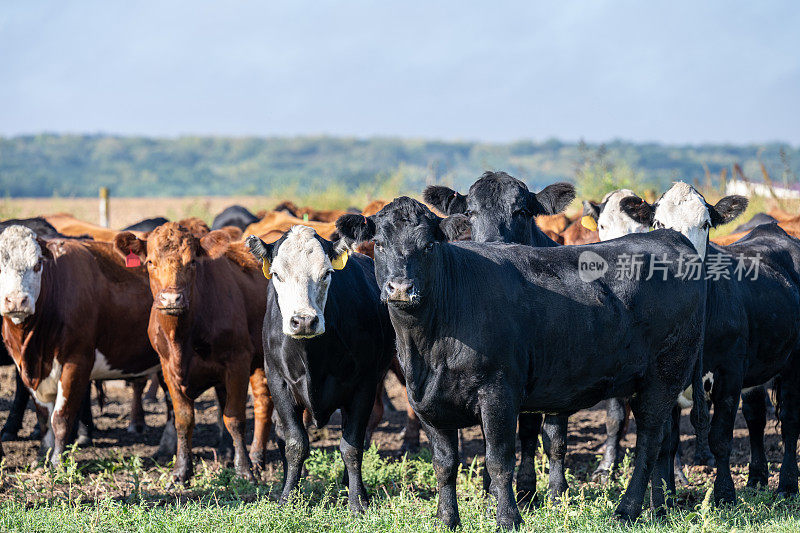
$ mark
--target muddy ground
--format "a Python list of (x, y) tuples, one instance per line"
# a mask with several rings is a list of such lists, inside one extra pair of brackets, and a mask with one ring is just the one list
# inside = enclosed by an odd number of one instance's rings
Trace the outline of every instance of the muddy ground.
[[(148, 458), (155, 453), (166, 417), (166, 412), (161, 391), (156, 402), (145, 403), (147, 430), (141, 435), (127, 433), (129, 408), (130, 388), (120, 381), (111, 381), (104, 384), (107, 397), (105, 405), (101, 411), (94, 392), (93, 411), (96, 426), (93, 445), (78, 451), (77, 460), (95, 459), (119, 453), (125, 456), (137, 455)], [(598, 462), (605, 436), (605, 411), (603, 402), (591, 409), (579, 412), (570, 419), (567, 466), (579, 481), (587, 480), (591, 472)], [(382, 454), (399, 456), (402, 443), (401, 434), (404, 427), (406, 401), (401, 388), (394, 377), (389, 376), (388, 394), (397, 411), (387, 413), (374, 435), (374, 440), (378, 445)], [(194, 433), (194, 451), (197, 456), (211, 462), (216, 458), (215, 447), (217, 440), (217, 412), (214, 394), (207, 392), (196, 402), (197, 426)], [(36, 419), (34, 411), (29, 407), (17, 441), (3, 442), (6, 471), (11, 472), (36, 462), (39, 442), (30, 438)], [(745, 422), (740, 412), (737, 417), (732, 458), (735, 481), (738, 489), (746, 483), (747, 464), (749, 459), (749, 445)], [(776, 487), (782, 452), (779, 432), (773, 415), (768, 421), (766, 433), (766, 447), (770, 468), (770, 487)], [(336, 451), (340, 433), (339, 418), (337, 413), (327, 427), (319, 430), (311, 428), (312, 446)], [(0, 367), (0, 424), (5, 422), (14, 392), (14, 367)], [(483, 447), (478, 427), (463, 430), (464, 452), (461, 458), (468, 463)], [(681, 422), (684, 459), (690, 462), (694, 452), (694, 440), (686, 409)], [(694, 485), (704, 483), (713, 470), (700, 466), (689, 466), (690, 479)], [(268, 477), (277, 476), (279, 456), (274, 440), (270, 443)], [(627, 449), (635, 445), (635, 422), (631, 422), (629, 431), (622, 443)], [(248, 406), (248, 443), (252, 435), (252, 407)], [(423, 446), (427, 446), (427, 440), (422, 436)]]

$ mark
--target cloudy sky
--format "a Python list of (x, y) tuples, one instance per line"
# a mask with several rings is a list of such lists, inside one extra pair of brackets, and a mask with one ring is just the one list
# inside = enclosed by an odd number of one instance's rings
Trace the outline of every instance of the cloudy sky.
[(0, 13), (0, 135), (40, 132), (97, 132), (167, 136), (186, 134), (394, 136), (495, 141), (557, 139), (602, 141), (616, 138), (675, 143), (784, 141), (800, 145), (800, 5), (795, 1), (550, 1), (546, 2), (378, 1), (204, 2), (26, 1), (4, 3)]

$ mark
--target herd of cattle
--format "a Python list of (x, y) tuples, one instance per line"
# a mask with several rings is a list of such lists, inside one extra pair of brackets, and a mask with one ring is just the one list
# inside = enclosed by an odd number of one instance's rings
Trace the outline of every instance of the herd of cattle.
[[(147, 376), (158, 376), (169, 412), (158, 452), (174, 457), (173, 484), (191, 479), (194, 402), (206, 389), (215, 388), (236, 474), (251, 480), (263, 467), (273, 418), (284, 468), (283, 502), (297, 489), (309, 447), (306, 423), (323, 426), (338, 409), (342, 418), (341, 450), (351, 511), (360, 512), (369, 501), (360, 473), (363, 448), (383, 416), (383, 380), (391, 369), (406, 387), (409, 406), (404, 446), (418, 447), (421, 426), (430, 440), (439, 493), (437, 518), (451, 528), (459, 524), (456, 490), (460, 428), (480, 424), (485, 442), (485, 488), (497, 498), (497, 524), (509, 528), (523, 523), (517, 504), (530, 502), (536, 491), (534, 460), (540, 433), (549, 461), (549, 494), (558, 499), (568, 488), (564, 472), (569, 415), (607, 399), (607, 441), (596, 479), (605, 480), (619, 459), (619, 445), (630, 411), (635, 415), (637, 436), (633, 475), (615, 513), (625, 520), (639, 516), (649, 482), (653, 509), (664, 512), (676, 485), (680, 408), (689, 397), (697, 442), (696, 459), (716, 465), (715, 498), (718, 503), (736, 501), (730, 463), (734, 422), (741, 396), (751, 447), (748, 486), (767, 485), (768, 472), (763, 440), (769, 401), (764, 384), (773, 385), (784, 448), (777, 492), (786, 496), (798, 493), (797, 441), (800, 425), (800, 217), (761, 214), (717, 243), (708, 241), (710, 228), (733, 221), (748, 206), (745, 197), (728, 196), (711, 206), (693, 187), (678, 181), (652, 205), (629, 190), (612, 191), (600, 203), (584, 202), (583, 216), (571, 222), (562, 212), (576, 197), (573, 186), (560, 182), (535, 193), (504, 172), (486, 172), (464, 195), (440, 185), (426, 188), (423, 202), (406, 197), (374, 202), (361, 212), (317, 211), (287, 203), (258, 217), (240, 206), (228, 207), (209, 227), (200, 220), (149, 219), (119, 232), (93, 226), (63, 215), (0, 222), (0, 308), (4, 346), (18, 371), (16, 396), (1, 437), (15, 439), (29, 395), (36, 401), (42, 447), (57, 464), (71, 439), (87, 439), (91, 432), (90, 384), (93, 380), (132, 379), (131, 431), (143, 430), (142, 393)], [(626, 257), (636, 257), (644, 275), (622, 275), (610, 269), (587, 280), (582, 269), (587, 252), (595, 262), (616, 266)], [(750, 276), (710, 275), (713, 265), (736, 258), (756, 265)], [(255, 429), (249, 453), (244, 438), (248, 387), (253, 398)], [(685, 258), (698, 256), (701, 275), (686, 278)], [(521, 463), (516, 467), (516, 433), (521, 443)]]

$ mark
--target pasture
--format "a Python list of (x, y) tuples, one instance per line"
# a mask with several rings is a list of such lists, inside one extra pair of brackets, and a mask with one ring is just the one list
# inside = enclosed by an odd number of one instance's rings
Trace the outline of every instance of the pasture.
[[(29, 438), (36, 418), (28, 409), (19, 441), (3, 442), (5, 456), (0, 464), (0, 530), (37, 531), (430, 531), (445, 529), (436, 523), (436, 482), (425, 437), (418, 453), (401, 452), (406, 400), (398, 383), (392, 380), (387, 392), (396, 411), (387, 411), (364, 458), (364, 480), (373, 502), (363, 516), (354, 517), (348, 512), (346, 490), (341, 483), (343, 464), (338, 451), (340, 420), (337, 416), (327, 428), (311, 431), (313, 453), (306, 463), (300, 494), (287, 506), (276, 505), (283, 475), (276, 443), (270, 441), (267, 467), (255, 484), (235, 478), (233, 468), (216, 460), (216, 406), (210, 391), (197, 400), (197, 427), (194, 433), (195, 477), (185, 490), (167, 488), (171, 463), (152, 461), (167, 414), (162, 400), (145, 404), (147, 428), (143, 436), (126, 433), (129, 393), (121, 382), (108, 382), (105, 406), (93, 405), (96, 428), (93, 447), (71, 450), (58, 468), (45, 468), (37, 456), (38, 442)], [(662, 519), (646, 510), (634, 525), (619, 524), (612, 514), (631, 473), (630, 461), (635, 438), (635, 420), (622, 442), (628, 451), (619, 476), (605, 486), (588, 480), (602, 453), (605, 409), (602, 403), (571, 418), (568, 445), (569, 497), (555, 506), (542, 495), (547, 484), (547, 458), (537, 454), (537, 485), (541, 491), (534, 507), (523, 510), (526, 531), (795, 531), (800, 530), (800, 499), (780, 500), (770, 491), (745, 488), (749, 451), (746, 424), (738, 413), (731, 461), (739, 500), (736, 506), (716, 508), (711, 497), (713, 469), (701, 466), (685, 466), (689, 484), (678, 489), (675, 509)], [(210, 223), (214, 214), (236, 202), (254, 211), (272, 208), (281, 198), (241, 197), (111, 199), (111, 226), (119, 228), (146, 217), (165, 216), (174, 220), (195, 215)], [(462, 461), (458, 476), (458, 497), (464, 531), (495, 531), (494, 500), (483, 492), (480, 430), (471, 428), (464, 431)], [(97, 222), (97, 199), (7, 199), (0, 202), (0, 218), (26, 217), (65, 211), (89, 222)], [(765, 435), (771, 490), (775, 490), (782, 453), (779, 428), (772, 414)], [(297, 203), (323, 208), (365, 204), (368, 198), (353, 198), (326, 191), (298, 199)], [(0, 421), (5, 420), (14, 390), (13, 367), (0, 367)], [(681, 420), (684, 461), (694, 456), (694, 439), (686, 410)], [(768, 209), (768, 202), (758, 201), (734, 225), (746, 221), (755, 212)], [(252, 399), (248, 404), (248, 443), (252, 435)], [(715, 233), (726, 234), (733, 228), (722, 227)]]

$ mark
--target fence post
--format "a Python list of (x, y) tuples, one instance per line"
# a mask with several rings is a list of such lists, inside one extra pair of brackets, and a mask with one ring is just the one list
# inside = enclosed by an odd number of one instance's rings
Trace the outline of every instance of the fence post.
[(100, 187), (99, 194), (100, 199), (99, 208), (99, 213), (100, 225), (107, 228), (109, 227), (109, 192), (107, 187)]

